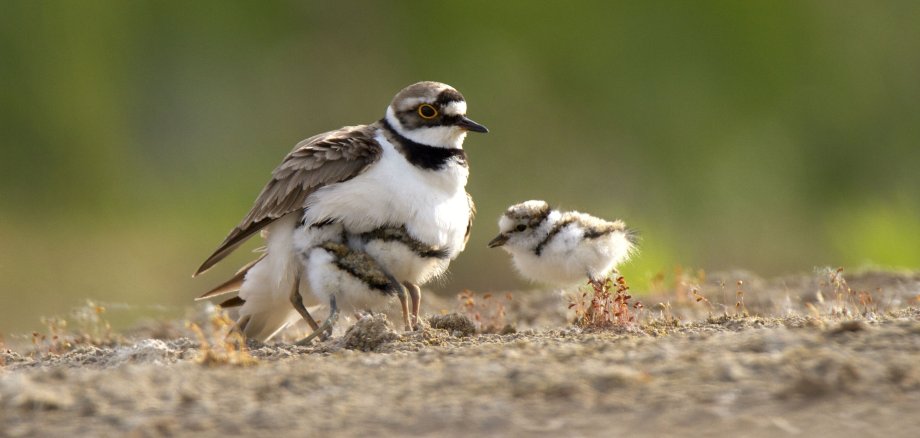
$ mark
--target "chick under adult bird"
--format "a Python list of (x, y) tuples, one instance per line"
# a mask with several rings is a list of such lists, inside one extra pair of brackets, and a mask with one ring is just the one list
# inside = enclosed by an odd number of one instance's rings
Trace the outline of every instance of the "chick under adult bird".
[(521, 275), (527, 279), (559, 286), (571, 286), (586, 280), (599, 287), (609, 274), (621, 263), (627, 260), (636, 247), (636, 235), (620, 220), (611, 222), (577, 211), (563, 212), (553, 209), (544, 201), (532, 200), (509, 207), (499, 219), (500, 234), (487, 244), (492, 248), (501, 247), (511, 254), (514, 266)]
[[(435, 272), (441, 267), (432, 265), (446, 262), (446, 251), (428, 246), (410, 236), (405, 227), (382, 227), (366, 233), (357, 234), (347, 233), (341, 223), (325, 223), (312, 226), (306, 233), (297, 236), (295, 244), (305, 248), (300, 254), (306, 267), (312, 293), (330, 305), (330, 316), (319, 329), (298, 343), (307, 343), (317, 336), (328, 336), (331, 332), (339, 310), (361, 311), (366, 310), (381, 310), (385, 312), (393, 307), (393, 297), (398, 298), (403, 322), (407, 330), (412, 329), (416, 321), (419, 301), (418, 289), (411, 288), (411, 283), (400, 283), (395, 277), (412, 278), (419, 272)], [(400, 270), (389, 271), (383, 266), (394, 267)], [(411, 311), (407, 297), (412, 299)]]
[[(465, 189), (469, 171), (463, 144), (468, 131), (487, 133), (486, 128), (466, 116), (467, 105), (463, 96), (451, 86), (435, 82), (420, 82), (401, 89), (387, 108), (384, 118), (368, 125), (349, 126), (314, 136), (299, 143), (272, 173), (272, 178), (259, 195), (251, 210), (195, 273), (199, 275), (224, 258), (259, 230), (268, 229), (266, 250), (262, 258), (230, 280), (199, 298), (208, 297), (239, 290), (238, 299), (231, 299), (231, 304), (241, 304), (238, 325), (246, 336), (266, 341), (300, 315), (315, 329), (316, 325), (302, 304), (314, 297), (309, 288), (309, 270), (302, 255), (320, 244), (311, 239), (297, 238), (319, 224), (338, 223), (349, 235), (358, 236), (382, 228), (403, 228), (412, 239), (442, 253), (444, 262), (430, 264), (420, 270), (417, 257), (389, 257), (378, 260), (379, 267), (408, 288), (414, 302), (420, 300), (419, 285), (441, 274), (465, 247), (474, 207)], [(413, 319), (417, 318), (418, 306), (413, 304)]]
[(306, 262), (312, 291), (319, 297), (329, 303), (330, 314), (323, 324), (310, 335), (298, 343), (303, 344), (310, 342), (316, 336), (328, 336), (331, 332), (339, 310), (340, 303), (344, 301), (348, 308), (355, 309), (381, 307), (381, 301), (394, 296), (398, 298), (401, 305), (402, 314), (406, 329), (410, 329), (409, 306), (405, 287), (366, 253), (352, 248), (345, 244), (329, 241), (313, 247), (303, 253)]

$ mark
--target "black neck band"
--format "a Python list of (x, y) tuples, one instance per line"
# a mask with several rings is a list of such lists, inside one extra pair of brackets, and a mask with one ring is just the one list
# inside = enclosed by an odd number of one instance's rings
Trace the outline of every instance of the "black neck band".
[(384, 127), (395, 139), (398, 144), (394, 145), (404, 156), (409, 162), (418, 167), (428, 170), (439, 170), (445, 167), (452, 158), (456, 157), (462, 165), (466, 166), (466, 155), (464, 149), (445, 148), (426, 145), (410, 140), (396, 131), (385, 117), (381, 122)]

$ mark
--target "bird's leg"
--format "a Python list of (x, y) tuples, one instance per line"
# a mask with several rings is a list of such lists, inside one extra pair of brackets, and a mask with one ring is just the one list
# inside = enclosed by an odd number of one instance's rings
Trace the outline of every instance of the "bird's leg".
[(319, 341), (324, 341), (330, 336), (331, 336), (334, 325), (338, 317), (338, 311), (335, 297), (334, 295), (330, 297), (330, 315), (313, 333), (296, 343), (296, 345), (303, 346), (308, 345), (315, 338), (319, 337)]
[(250, 321), (252, 315), (247, 315), (237, 321), (237, 322), (231, 330), (230, 333), (236, 333), (245, 338), (245, 334), (244, 334), (246, 327)]
[(305, 307), (299, 290), (300, 282), (300, 277), (296, 276), (294, 284), (290, 296), (290, 300), (293, 306), (303, 318), (311, 328), (314, 333), (318, 330), (319, 326), (315, 320), (310, 314), (308, 310)]
[(400, 301), (401, 306), (403, 315), (403, 321), (405, 326), (405, 330), (408, 331), (412, 330), (413, 327), (410, 321), (410, 314), (409, 305), (407, 297), (406, 288), (400, 286), (398, 290), (397, 295)]
[(408, 291), (410, 297), (412, 301), (412, 317), (411, 321), (413, 328), (417, 330), (419, 326), (419, 316), (421, 297), (421, 291), (419, 286), (415, 284), (409, 282), (405, 282), (404, 284)]
[(334, 325), (338, 318), (338, 312), (336, 300), (334, 295), (330, 297), (330, 315), (324, 323), (325, 328), (319, 330), (323, 333), (319, 336), (320, 341), (324, 341), (332, 336)]

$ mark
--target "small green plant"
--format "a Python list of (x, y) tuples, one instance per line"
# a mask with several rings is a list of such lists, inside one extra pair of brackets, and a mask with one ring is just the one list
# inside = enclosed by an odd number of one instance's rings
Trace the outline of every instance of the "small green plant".
[(513, 297), (510, 292), (505, 294), (504, 300), (496, 299), (492, 293), (486, 293), (478, 298), (474, 292), (470, 290), (465, 290), (457, 295), (460, 306), (461, 313), (473, 321), (477, 329), (481, 333), (496, 333), (500, 332), (507, 326), (506, 319), (507, 315), (506, 304), (511, 302)]
[(61, 354), (79, 345), (108, 346), (116, 345), (123, 342), (123, 338), (112, 331), (111, 325), (103, 316), (106, 311), (105, 307), (88, 299), (85, 304), (72, 310), (71, 314), (74, 327), (70, 329), (68, 320), (58, 317), (43, 317), (39, 320), (46, 328), (45, 333), (33, 332), (32, 341), (34, 352), (43, 353)]
[(92, 301), (88, 300), (85, 305), (74, 309), (71, 313), (77, 329), (77, 336), (75, 343), (80, 344), (103, 345), (116, 345), (124, 340), (112, 330), (111, 324), (102, 316), (106, 313), (106, 307)]
[(658, 319), (662, 322), (667, 325), (680, 325), (680, 320), (673, 315), (672, 308), (670, 301), (665, 302), (659, 302), (656, 306), (652, 307), (659, 310)]
[(694, 303), (701, 303), (707, 305), (708, 314), (708, 318), (713, 318), (712, 314), (713, 306), (712, 302), (701, 293), (699, 286), (693, 286), (689, 288), (689, 293)]
[(736, 316), (750, 316), (744, 302), (743, 280), (738, 280), (736, 284), (737, 286), (736, 295), (735, 312)]
[(250, 354), (242, 334), (236, 328), (236, 324), (225, 311), (215, 307), (211, 312), (203, 330), (197, 323), (189, 322), (187, 326), (199, 341), (200, 347), (200, 353), (196, 361), (201, 365), (213, 367), (222, 365), (249, 366), (257, 364), (258, 360)]
[(40, 321), (46, 328), (46, 333), (32, 332), (32, 338), (33, 352), (42, 353), (60, 354), (74, 347), (69, 336), (66, 335), (67, 321), (61, 318), (54, 317), (50, 318), (46, 317), (42, 317)]
[(629, 293), (629, 287), (624, 277), (619, 276), (615, 279), (607, 278), (602, 282), (597, 283), (589, 282), (590, 289), (570, 298), (569, 309), (575, 310), (575, 324), (582, 327), (593, 328), (628, 327), (638, 323), (641, 313), (644, 308), (641, 302), (630, 303), (632, 297)]
[(826, 304), (828, 294), (833, 296), (833, 302), (829, 310), (830, 315), (838, 317), (851, 317), (857, 315), (865, 316), (878, 311), (878, 307), (870, 291), (857, 291), (850, 287), (843, 274), (845, 270), (841, 267), (835, 270), (829, 269), (823, 270), (823, 277), (819, 282), (819, 289), (816, 295), (819, 304)]

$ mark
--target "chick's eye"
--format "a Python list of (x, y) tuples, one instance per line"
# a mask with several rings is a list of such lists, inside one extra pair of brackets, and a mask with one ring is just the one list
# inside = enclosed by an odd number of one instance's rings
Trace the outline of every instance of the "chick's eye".
[(435, 118), (438, 114), (437, 109), (433, 106), (429, 104), (423, 104), (418, 107), (418, 115), (424, 119), (429, 120)]
[(515, 227), (515, 231), (520, 232), (524, 231), (527, 227), (527, 226), (523, 224), (520, 224)]

